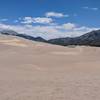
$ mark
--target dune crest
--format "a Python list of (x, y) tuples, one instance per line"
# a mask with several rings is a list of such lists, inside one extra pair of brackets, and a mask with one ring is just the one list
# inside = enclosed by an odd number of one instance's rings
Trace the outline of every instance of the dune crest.
[(10, 39), (0, 40), (0, 43), (13, 46), (15, 46), (26, 47), (28, 46), (21, 41), (21, 40), (14, 38), (15, 39)]

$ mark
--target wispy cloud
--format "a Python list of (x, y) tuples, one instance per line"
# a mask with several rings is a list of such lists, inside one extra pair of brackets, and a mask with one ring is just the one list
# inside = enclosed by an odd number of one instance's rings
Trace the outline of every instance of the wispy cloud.
[(66, 17), (70, 17), (68, 16), (70, 15), (61, 13), (55, 12), (48, 12), (44, 15), (47, 17), (54, 17), (59, 18)]
[(81, 7), (86, 10), (91, 10), (96, 11), (100, 9), (96, 7), (92, 7), (84, 6), (86, 7)]
[(73, 23), (64, 23), (64, 24), (56, 26), (58, 28), (56, 29), (66, 30), (69, 31), (67, 30), (72, 30), (77, 27), (77, 25)]
[(12, 21), (15, 23), (18, 23), (20, 21), (16, 19), (17, 20)]
[(91, 27), (79, 26), (73, 23), (65, 23), (61, 25), (45, 25), (47, 26), (43, 25), (35, 25), (37, 26), (29, 25), (12, 25), (2, 24), (1, 22), (0, 26), (0, 30), (4, 29), (13, 30), (19, 33), (26, 34), (36, 37), (36, 36), (40, 36), (46, 39), (57, 38), (61, 37), (65, 37), (69, 36), (67, 37), (74, 36), (72, 37), (79, 36), (90, 31), (100, 29), (98, 28)]
[(49, 24), (53, 22), (53, 19), (52, 18), (40, 17), (32, 18), (34, 17), (26, 17), (22, 19), (24, 20), (20, 23), (29, 24), (36, 23), (45, 24)]
[(4, 19), (0, 19), (1, 22), (4, 22), (9, 20), (5, 18)]

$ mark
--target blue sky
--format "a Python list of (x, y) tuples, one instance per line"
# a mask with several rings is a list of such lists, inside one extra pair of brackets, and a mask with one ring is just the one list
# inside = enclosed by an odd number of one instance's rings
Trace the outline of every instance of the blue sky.
[(12, 29), (21, 33), (24, 33), (37, 36), (40, 35), (44, 37), (45, 38), (51, 38), (69, 36), (75, 36), (80, 35), (84, 33), (92, 30), (99, 29), (100, 25), (100, 0), (0, 0), (0, 28), (3, 29)]

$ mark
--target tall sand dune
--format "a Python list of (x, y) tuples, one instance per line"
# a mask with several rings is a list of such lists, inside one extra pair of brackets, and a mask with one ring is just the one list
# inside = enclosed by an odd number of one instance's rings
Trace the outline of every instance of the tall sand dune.
[(38, 42), (34, 42), (26, 40), (21, 38), (8, 36), (0, 35), (0, 100), (100, 100), (100, 48), (94, 47), (88, 47), (78, 46), (74, 48), (69, 47), (65, 47), (48, 44)]

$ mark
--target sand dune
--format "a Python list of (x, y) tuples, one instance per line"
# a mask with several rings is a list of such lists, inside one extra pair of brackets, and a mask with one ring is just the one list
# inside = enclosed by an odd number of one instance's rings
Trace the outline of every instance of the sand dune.
[(8, 39), (4, 40), (2, 39), (1, 38), (0, 43), (9, 45), (13, 46), (17, 46), (26, 47), (27, 45), (23, 43), (22, 42), (21, 40), (14, 38), (12, 39)]
[(0, 100), (99, 100), (100, 98), (100, 48), (92, 47), (78, 47), (72, 48), (68, 47), (64, 47), (53, 45), (38, 42), (34, 42), (23, 39), (17, 37), (5, 36), (1, 35), (0, 38)]

